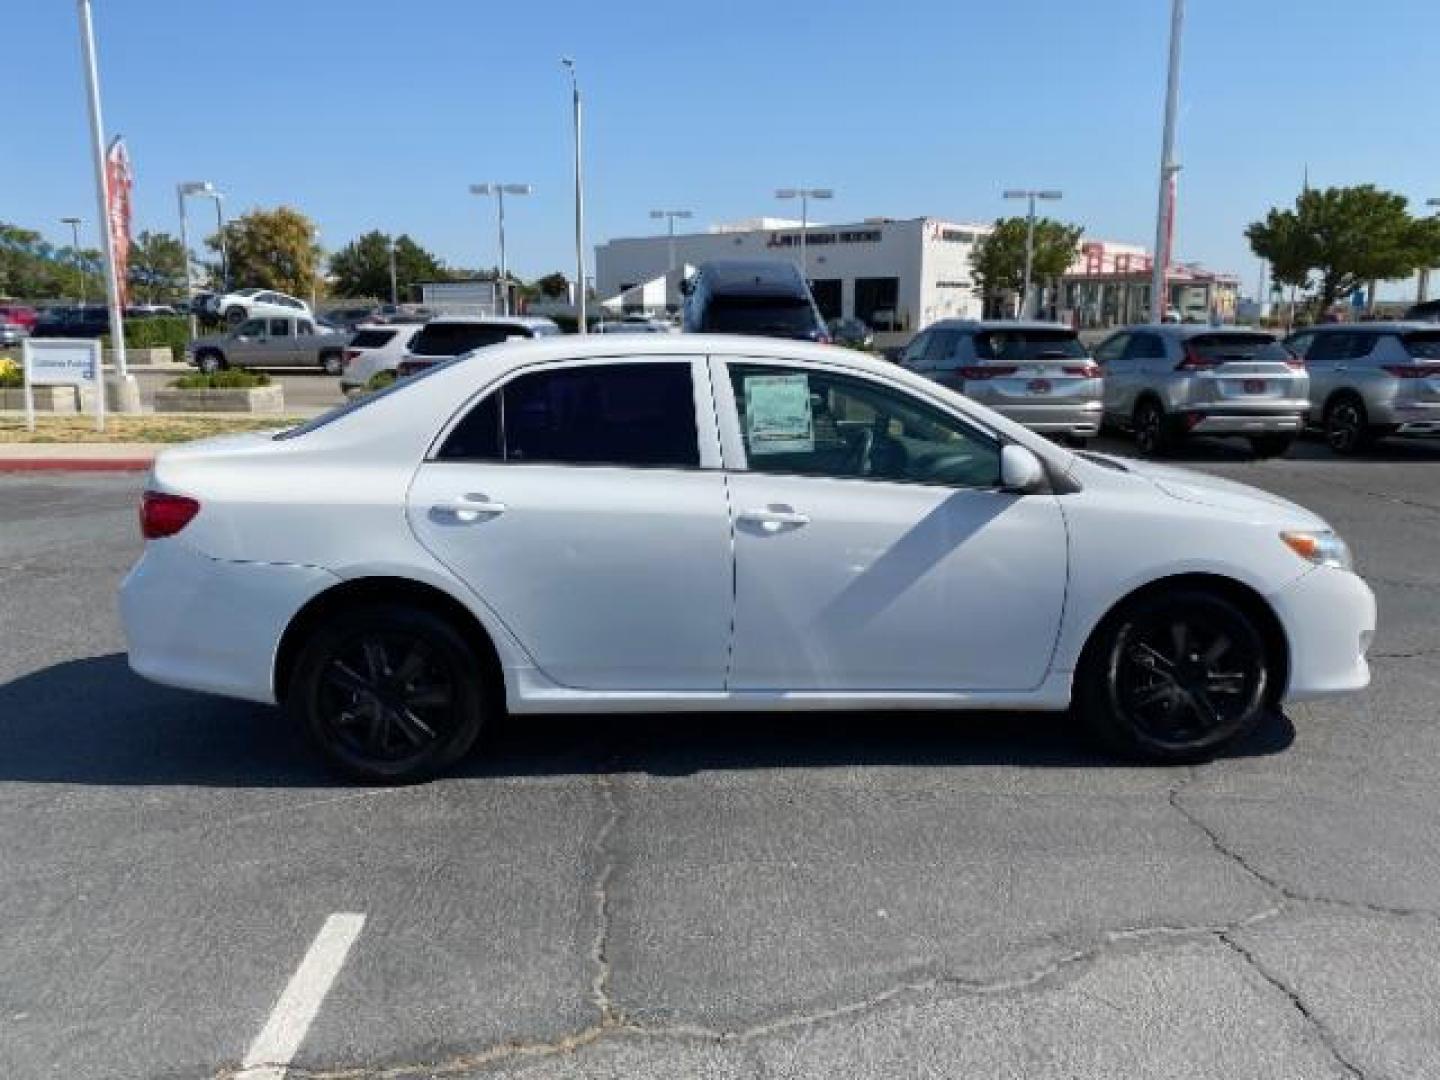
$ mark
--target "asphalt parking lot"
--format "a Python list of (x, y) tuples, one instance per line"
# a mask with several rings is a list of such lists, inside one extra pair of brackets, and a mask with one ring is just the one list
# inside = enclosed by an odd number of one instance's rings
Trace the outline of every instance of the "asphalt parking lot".
[(1440, 1076), (1440, 620), (1440, 447), (1391, 444), (1364, 460), (1338, 462), (1316, 443), (1264, 464), (1220, 444), (1205, 444), (1189, 463), (1284, 494), (1322, 513), (1349, 539), (1381, 605), (1371, 690), (1350, 698), (1289, 708), (1232, 757), (1197, 769), (1130, 768), (1105, 760), (1062, 718), (943, 715), (547, 718), (510, 721), (488, 735), (485, 753), (445, 780), (403, 789), (358, 789), (330, 780), (277, 711), (150, 686), (127, 671), (114, 592), (140, 547), (134, 520), (139, 476), (0, 476), (0, 920), (0, 1077), (233, 1077), (258, 1043), (285, 1041), (276, 1009), (329, 932), (345, 933), (290, 1075), (342, 1077), (645, 1077), (1406, 1078)]

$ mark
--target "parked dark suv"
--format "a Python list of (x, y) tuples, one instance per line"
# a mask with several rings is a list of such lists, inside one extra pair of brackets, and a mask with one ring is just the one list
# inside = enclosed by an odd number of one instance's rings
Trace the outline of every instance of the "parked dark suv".
[(793, 263), (777, 260), (717, 260), (701, 264), (694, 275), (685, 282), (684, 331), (725, 333), (827, 342), (830, 338), (806, 281)]

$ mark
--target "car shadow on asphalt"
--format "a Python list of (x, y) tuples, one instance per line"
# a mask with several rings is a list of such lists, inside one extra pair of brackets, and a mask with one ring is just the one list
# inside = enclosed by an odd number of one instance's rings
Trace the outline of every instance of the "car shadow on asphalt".
[[(635, 773), (674, 777), (714, 770), (899, 767), (1115, 768), (1129, 765), (1099, 750), (1076, 720), (1058, 714), (930, 712), (789, 713), (518, 716), (504, 718), (485, 731), (478, 751), (449, 772), (456, 777), (486, 778)], [(130, 671), (122, 653), (56, 664), (0, 685), (0, 781), (124, 786), (331, 787), (340, 784), (279, 709), (164, 688), (144, 681)], [(1278, 711), (1225, 757), (1261, 757), (1285, 752), (1296, 736), (1290, 719)]]

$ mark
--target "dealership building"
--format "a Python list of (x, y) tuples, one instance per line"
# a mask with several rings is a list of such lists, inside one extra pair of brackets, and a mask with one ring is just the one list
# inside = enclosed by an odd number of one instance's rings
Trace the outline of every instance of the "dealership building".
[[(811, 224), (805, 231), (805, 260), (817, 303), (824, 318), (855, 317), (878, 329), (913, 330), (945, 317), (981, 317), (981, 302), (974, 290), (970, 259), (974, 244), (991, 226), (925, 217), (909, 219), (873, 218), (841, 225)], [(686, 269), (707, 261), (725, 258), (785, 258), (800, 262), (800, 222), (782, 219), (760, 218), (712, 227), (708, 232), (613, 239), (595, 249), (596, 293), (608, 307), (628, 310), (678, 307), (681, 301), (678, 284)]]

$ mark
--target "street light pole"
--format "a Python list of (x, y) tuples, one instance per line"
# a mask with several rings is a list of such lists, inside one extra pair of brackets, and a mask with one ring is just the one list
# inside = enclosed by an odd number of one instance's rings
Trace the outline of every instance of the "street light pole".
[(1178, 103), (1179, 68), (1184, 12), (1184, 0), (1172, 0), (1169, 54), (1157, 215), (1155, 255), (1152, 271), (1151, 294), (1151, 323), (1162, 323), (1168, 302), (1166, 291), (1166, 275), (1171, 257), (1174, 213), (1175, 178), (1180, 168), (1175, 161), (1174, 150), (1176, 115)]
[(683, 209), (674, 210), (650, 210), (651, 219), (666, 219), (668, 223), (668, 271), (673, 272), (676, 266), (675, 231), (675, 219), (688, 219), (692, 217), (692, 211)]
[(217, 232), (221, 262), (221, 293), (229, 290), (228, 259), (224, 221), (222, 206), (224, 195), (217, 191), (213, 191), (209, 194), (214, 201), (216, 214)]
[(389, 265), (390, 287), (390, 301), (392, 306), (398, 305), (397, 271), (396, 258), (396, 246), (395, 241), (392, 236), (389, 241)]
[(470, 193), (483, 196), (495, 195), (497, 200), (498, 241), (499, 255), (499, 288), (502, 315), (510, 315), (508, 272), (505, 225), (505, 194), (528, 195), (533, 192), (533, 186), (528, 184), (491, 182), (487, 183), (470, 185)]
[(215, 189), (212, 183), (205, 181), (188, 181), (177, 184), (177, 200), (179, 209), (186, 289), (186, 298), (190, 335), (193, 339), (198, 334), (197, 321), (194, 309), (194, 287), (190, 248), (188, 238), (188, 223), (186, 197), (190, 195), (210, 196), (215, 194)]
[(83, 307), (86, 296), (86, 277), (80, 249), (78, 230), (82, 220), (78, 217), (67, 217), (60, 219), (61, 223), (70, 225), (72, 230), (72, 247), (76, 268), (79, 276), (78, 299), (78, 304)]
[[(92, 150), (96, 184), (97, 206), (97, 219), (100, 223), (105, 280), (108, 299), (110, 332), (117, 379), (123, 382), (128, 376), (125, 346), (123, 316), (120, 301), (120, 286), (115, 259), (114, 238), (109, 223), (109, 190), (106, 164), (97, 61), (95, 51), (93, 23), (90, 0), (76, 0), (86, 80)], [(121, 408), (128, 406), (128, 396), (121, 396)], [(96, 391), (104, 393), (104, 386), (99, 386)]]
[(582, 159), (582, 104), (574, 58), (562, 57), (562, 64), (568, 71), (572, 86), (572, 97), (574, 156), (576, 279), (578, 318), (577, 331), (581, 334), (588, 334), (584, 242), (584, 213)]
[[(1419, 271), (1417, 277), (1417, 303), (1424, 303), (1428, 298), (1428, 290), (1431, 267), (1422, 267)], [(1431, 197), (1426, 200), (1426, 206), (1435, 208), (1437, 213), (1440, 213), (1440, 197)]]
[(799, 265), (805, 280), (809, 282), (807, 249), (808, 215), (808, 203), (809, 199), (826, 200), (833, 198), (834, 190), (826, 188), (782, 188), (775, 192), (776, 198), (783, 200), (799, 198), (802, 205), (802, 218), (800, 234), (800, 248)]
[(1002, 193), (1004, 199), (1024, 199), (1028, 201), (1026, 243), (1023, 276), (1023, 286), (1017, 317), (1023, 318), (1030, 314), (1030, 299), (1032, 288), (1035, 226), (1036, 220), (1035, 204), (1037, 199), (1044, 200), (1060, 200), (1063, 196), (1062, 192), (1050, 189), (1034, 190), (1008, 190)]

